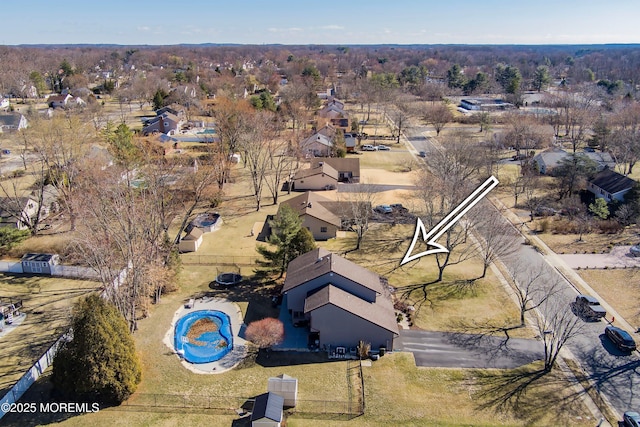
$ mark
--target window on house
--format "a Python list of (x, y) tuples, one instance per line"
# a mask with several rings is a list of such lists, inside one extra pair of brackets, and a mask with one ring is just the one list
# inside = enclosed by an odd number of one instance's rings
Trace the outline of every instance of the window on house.
[(327, 231), (327, 227), (321, 227), (320, 230), (322, 233), (326, 233)]

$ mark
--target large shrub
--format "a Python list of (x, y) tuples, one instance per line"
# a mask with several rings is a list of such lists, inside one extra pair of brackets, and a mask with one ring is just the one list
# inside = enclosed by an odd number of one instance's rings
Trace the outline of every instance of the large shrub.
[(141, 367), (135, 351), (135, 346), (126, 321), (115, 307), (96, 295), (92, 295), (75, 304), (72, 324), (73, 330), (73, 339), (63, 345), (54, 359), (52, 381), (59, 390), (70, 395), (95, 399), (108, 403), (120, 403), (128, 398), (135, 390), (141, 379)]

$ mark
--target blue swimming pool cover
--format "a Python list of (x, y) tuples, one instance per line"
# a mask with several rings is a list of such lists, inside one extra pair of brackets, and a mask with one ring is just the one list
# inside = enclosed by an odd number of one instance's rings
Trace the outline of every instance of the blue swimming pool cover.
[(174, 344), (176, 351), (182, 355), (189, 362), (198, 364), (216, 361), (225, 356), (233, 347), (233, 337), (231, 329), (229, 316), (225, 313), (214, 310), (198, 310), (186, 314), (175, 323)]

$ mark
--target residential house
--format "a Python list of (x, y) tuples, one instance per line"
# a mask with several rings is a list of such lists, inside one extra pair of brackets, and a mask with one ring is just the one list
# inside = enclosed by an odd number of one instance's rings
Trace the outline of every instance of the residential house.
[(64, 108), (68, 106), (73, 99), (73, 96), (68, 93), (63, 95), (52, 95), (48, 97), (47, 102), (50, 108)]
[(307, 157), (329, 157), (333, 151), (334, 143), (333, 138), (327, 137), (322, 132), (317, 132), (305, 139), (300, 144), (300, 150), (303, 155)]
[[(554, 174), (553, 170), (560, 165), (563, 159), (567, 158), (571, 154), (564, 150), (555, 148), (551, 148), (540, 153), (533, 157), (532, 161), (537, 167), (541, 174), (553, 175)], [(612, 169), (616, 164), (610, 154), (605, 152), (586, 151), (575, 154), (591, 159), (596, 165), (597, 170), (600, 171), (606, 168)]]
[(21, 258), (21, 262), (23, 273), (32, 274), (45, 274), (52, 275), (53, 266), (60, 264), (60, 257), (56, 254), (34, 253), (27, 253)]
[(609, 202), (615, 200), (620, 201), (624, 201), (624, 195), (633, 188), (636, 183), (636, 181), (626, 176), (620, 174), (610, 169), (606, 168), (597, 174), (588, 183), (587, 189), (594, 194), (595, 194), (596, 198), (602, 198)]
[(317, 190), (315, 191), (324, 190), (335, 189), (339, 180), (339, 172), (327, 163), (323, 162), (312, 163), (311, 168), (298, 170), (293, 177), (293, 189), (298, 191)]
[(38, 214), (38, 202), (30, 197), (21, 197), (17, 198), (0, 198), (0, 226), (7, 226), (23, 230), (28, 229), (34, 219)]
[(286, 301), (286, 306), (294, 321), (307, 320), (314, 340), (318, 340), (320, 347), (327, 349), (337, 347), (351, 348), (357, 346), (360, 340), (370, 343), (372, 348), (376, 349), (382, 347), (392, 351), (395, 339), (399, 334), (397, 322), (386, 279), (376, 273), (321, 248), (317, 248), (292, 260), (288, 265), (286, 278), (282, 291)]
[(344, 131), (348, 130), (350, 127), (349, 115), (344, 109), (344, 103), (335, 99), (329, 101), (328, 104), (317, 112), (318, 117), (326, 119), (331, 123), (331, 125), (341, 129)]
[(175, 135), (181, 128), (184, 122), (180, 117), (170, 112), (166, 111), (147, 121), (144, 126), (142, 132), (145, 135), (156, 133), (161, 133), (167, 135)]
[(360, 168), (359, 159), (354, 157), (343, 158), (331, 157), (326, 158), (315, 158), (311, 160), (311, 169), (322, 163), (329, 166), (338, 171), (338, 182), (358, 183), (360, 179)]
[(284, 413), (283, 415), (284, 398), (277, 394), (269, 392), (256, 396), (251, 416), (251, 427), (280, 427), (283, 420)]
[(9, 99), (4, 97), (0, 96), (0, 110), (6, 111), (9, 109), (10, 103)]
[(21, 114), (17, 112), (11, 112), (7, 113), (0, 113), (0, 133), (7, 132), (12, 132), (27, 128), (28, 124), (27, 119)]
[(280, 206), (287, 205), (293, 209), (302, 219), (302, 226), (308, 229), (312, 234), (315, 240), (326, 240), (336, 237), (337, 231), (341, 228), (342, 222), (338, 204), (339, 202), (335, 202), (314, 192), (308, 191), (298, 196), (290, 199), (281, 203)]

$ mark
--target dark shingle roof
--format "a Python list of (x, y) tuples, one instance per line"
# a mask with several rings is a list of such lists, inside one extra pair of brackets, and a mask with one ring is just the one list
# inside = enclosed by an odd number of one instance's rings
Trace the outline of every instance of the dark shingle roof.
[(28, 253), (23, 255), (23, 256), (20, 261), (31, 261), (48, 262), (55, 256), (54, 254), (36, 253)]
[(621, 191), (632, 188), (635, 185), (636, 181), (626, 176), (620, 174), (610, 169), (605, 169), (598, 173), (591, 181), (592, 184), (611, 194), (615, 194)]
[(256, 396), (251, 418), (251, 422), (265, 418), (277, 422), (281, 422), (283, 413), (284, 397), (281, 396), (270, 392)]
[(397, 334), (399, 333), (395, 314), (388, 298), (377, 298), (375, 302), (370, 303), (333, 285), (329, 284), (310, 296), (305, 301), (304, 312), (308, 313), (328, 304), (332, 305), (361, 318), (380, 327)]
[(322, 248), (317, 248), (300, 256), (290, 262), (287, 269), (287, 274), (282, 292), (286, 292), (291, 289), (325, 274), (332, 272), (348, 279), (380, 294), (384, 292), (379, 275), (346, 259), (336, 255)]

